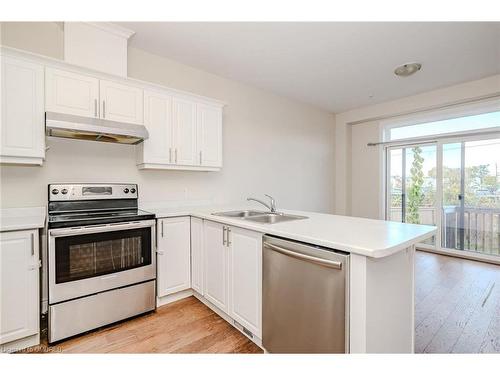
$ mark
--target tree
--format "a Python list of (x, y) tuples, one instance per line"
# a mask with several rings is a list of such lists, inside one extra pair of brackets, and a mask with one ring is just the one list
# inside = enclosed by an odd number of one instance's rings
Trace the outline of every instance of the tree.
[(422, 156), (422, 151), (419, 146), (412, 148), (413, 156), (413, 160), (410, 172), (410, 185), (408, 191), (408, 202), (406, 222), (418, 224), (420, 220), (419, 210), (424, 198), (423, 189), (424, 180), (423, 165), (424, 159)]

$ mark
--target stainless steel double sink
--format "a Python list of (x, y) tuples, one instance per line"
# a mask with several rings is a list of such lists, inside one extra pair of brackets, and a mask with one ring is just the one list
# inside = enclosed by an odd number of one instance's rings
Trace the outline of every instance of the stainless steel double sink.
[(213, 215), (234, 218), (261, 223), (268, 224), (272, 224), (276, 223), (296, 220), (307, 219), (307, 216), (294, 215), (276, 212), (269, 212), (253, 210), (241, 210), (239, 211), (233, 211), (219, 212), (213, 213)]

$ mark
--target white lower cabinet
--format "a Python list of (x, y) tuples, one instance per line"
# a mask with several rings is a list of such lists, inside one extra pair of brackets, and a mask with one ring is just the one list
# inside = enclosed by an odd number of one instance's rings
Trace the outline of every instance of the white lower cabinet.
[(157, 294), (159, 298), (191, 288), (212, 305), (230, 317), (243, 328), (246, 333), (262, 338), (262, 234), (248, 230), (194, 217), (178, 217), (157, 220), (157, 255), (158, 272), (157, 279)]
[(192, 289), (202, 295), (204, 294), (204, 288), (203, 277), (204, 273), (203, 252), (203, 220), (201, 219), (192, 217), (191, 220), (191, 283)]
[(228, 255), (229, 249), (226, 245), (225, 237), (226, 233), (226, 227), (218, 223), (210, 221), (205, 221), (203, 230), (204, 234), (203, 248), (204, 268), (204, 297), (213, 304), (225, 313), (229, 313), (228, 294)]
[(227, 314), (257, 337), (261, 337), (261, 329), (262, 269), (262, 234), (255, 232), (235, 227), (223, 225), (215, 222), (205, 221), (203, 226), (204, 236), (203, 249), (204, 265), (204, 297), (210, 302)]
[(261, 315), (262, 285), (262, 234), (255, 232), (235, 227), (229, 227), (228, 238), (230, 244), (229, 259), (229, 296), (230, 306), (229, 313), (233, 318), (246, 328), (259, 337), (261, 337)]
[[(0, 343), (2, 347), (6, 344), (36, 335), (38, 341), (39, 327), (39, 249), (38, 230), (0, 232)], [(38, 342), (32, 341), (27, 346), (34, 345)], [(16, 345), (17, 349), (22, 349), (21, 345)]]
[(157, 222), (157, 296), (162, 297), (191, 288), (191, 267), (190, 260), (191, 256), (190, 241), (190, 217), (179, 217), (160, 219)]

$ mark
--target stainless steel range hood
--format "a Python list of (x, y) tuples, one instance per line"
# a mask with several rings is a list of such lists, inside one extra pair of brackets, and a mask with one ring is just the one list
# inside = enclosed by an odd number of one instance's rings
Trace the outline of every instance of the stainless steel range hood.
[(54, 137), (70, 138), (75, 139), (105, 142), (129, 144), (137, 144), (150, 137), (145, 126), (94, 118), (51, 112), (46, 112), (46, 135)]

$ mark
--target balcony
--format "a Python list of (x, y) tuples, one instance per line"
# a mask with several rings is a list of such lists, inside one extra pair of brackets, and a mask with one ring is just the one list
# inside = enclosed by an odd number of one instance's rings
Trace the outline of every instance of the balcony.
[[(464, 207), (463, 223), (462, 223), (460, 206), (448, 206), (443, 208), (442, 213), (442, 247), (447, 249), (464, 250), (491, 255), (500, 255), (500, 209), (496, 208), (486, 208)], [(432, 207), (422, 207), (419, 211), (420, 223), (432, 225), (437, 225), (437, 220), (436, 209)], [(396, 221), (401, 221), (401, 208), (393, 207), (390, 214), (391, 220)]]
[(465, 207), (462, 220), (461, 209), (459, 206), (448, 206), (443, 209), (442, 223), (443, 229), (442, 246), (449, 249), (466, 250), (485, 254), (500, 255), (500, 209), (494, 208), (481, 208)]

